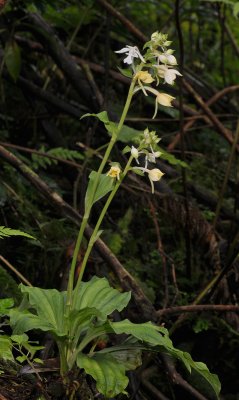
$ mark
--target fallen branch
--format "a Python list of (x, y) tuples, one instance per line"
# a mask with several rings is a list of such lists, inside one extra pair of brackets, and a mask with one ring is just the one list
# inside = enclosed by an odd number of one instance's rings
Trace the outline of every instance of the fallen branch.
[(170, 356), (166, 355), (167, 354), (162, 354), (162, 358), (164, 362), (169, 377), (172, 383), (181, 387), (187, 392), (191, 394), (195, 399), (200, 400), (209, 400), (206, 398), (186, 381), (182, 378), (182, 376), (178, 373)]
[(200, 312), (208, 311), (217, 312), (238, 312), (239, 310), (239, 306), (235, 305), (226, 305), (218, 304), (220, 305), (208, 304), (204, 304), (202, 305), (194, 305), (178, 306), (161, 309), (156, 311), (156, 314), (161, 317), (163, 315), (169, 315), (181, 313)]
[(130, 32), (141, 41), (145, 43), (148, 39), (134, 24), (121, 13), (105, 0), (98, 0), (98, 1), (108, 12), (119, 20), (127, 29)]
[[(239, 90), (239, 85), (234, 85), (229, 87), (225, 88), (217, 93), (210, 99), (205, 103), (208, 107), (212, 105), (219, 100), (219, 99), (227, 94), (237, 90)], [(183, 128), (183, 132), (185, 136), (185, 134), (194, 124), (200, 116), (203, 117), (203, 111), (199, 111), (201, 112), (197, 112), (197, 115), (195, 115), (195, 119), (193, 119), (185, 124)], [(180, 134), (178, 133), (174, 138), (172, 142), (170, 143), (168, 147), (168, 151), (172, 151), (176, 146), (180, 140)]]
[[(208, 106), (193, 88), (189, 83), (184, 80), (183, 79), (183, 84), (187, 91), (193, 96), (196, 101), (204, 111), (221, 136), (224, 137), (231, 145), (233, 142), (233, 136), (232, 132), (228, 129), (224, 127), (224, 126), (215, 115)], [(239, 153), (239, 146), (235, 147)]]

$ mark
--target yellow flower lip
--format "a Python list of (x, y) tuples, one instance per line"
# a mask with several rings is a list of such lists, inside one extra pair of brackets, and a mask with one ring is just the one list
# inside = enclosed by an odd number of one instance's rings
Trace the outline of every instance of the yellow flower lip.
[(118, 181), (120, 177), (121, 170), (119, 166), (112, 166), (106, 175), (112, 178), (116, 178)]
[(153, 82), (154, 80), (150, 73), (147, 71), (141, 71), (137, 72), (134, 76), (134, 79), (142, 82), (147, 84), (147, 83), (149, 84)]

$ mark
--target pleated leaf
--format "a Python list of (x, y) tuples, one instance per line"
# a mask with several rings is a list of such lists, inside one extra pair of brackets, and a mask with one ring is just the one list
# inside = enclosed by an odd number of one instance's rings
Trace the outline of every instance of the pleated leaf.
[(65, 292), (60, 292), (55, 289), (43, 289), (35, 287), (29, 287), (21, 284), (20, 287), (22, 293), (27, 294), (29, 305), (36, 311), (36, 315), (30, 312), (23, 313), (22, 311), (14, 310), (10, 313), (11, 320), (11, 324), (14, 325), (14, 333), (21, 333), (33, 329), (40, 329), (44, 331), (52, 331), (58, 336), (64, 336), (66, 333), (66, 325), (64, 320), (65, 308)]
[(157, 346), (159, 351), (163, 351), (180, 360), (184, 365), (190, 374), (193, 371), (200, 376), (201, 380), (204, 380), (205, 385), (210, 389), (211, 396), (214, 398), (218, 398), (220, 391), (221, 387), (220, 382), (217, 375), (210, 373), (210, 372), (205, 364), (201, 362), (197, 362), (193, 361), (189, 353), (174, 348), (172, 342), (168, 336), (168, 332), (165, 328), (158, 327), (149, 322), (141, 324), (135, 324), (126, 319), (122, 321), (118, 322), (109, 322), (109, 323), (116, 334), (120, 334), (125, 333), (131, 335), (139, 340), (148, 344), (155, 347)]
[(109, 354), (95, 354), (91, 357), (84, 354), (80, 353), (77, 358), (77, 364), (79, 368), (83, 368), (87, 374), (91, 375), (95, 379), (97, 388), (99, 392), (107, 398), (114, 397), (120, 393), (124, 393), (124, 391), (128, 384), (128, 379), (125, 374), (126, 370), (123, 363), (118, 363), (116, 359)]
[(126, 334), (131, 335), (139, 340), (144, 342), (153, 346), (163, 346), (169, 349), (173, 349), (173, 345), (172, 342), (168, 336), (168, 331), (164, 328), (156, 326), (149, 322), (138, 324), (133, 323), (127, 319), (117, 322), (109, 322), (109, 323), (113, 330), (117, 334), (121, 334), (125, 333)]
[(79, 292), (74, 294), (76, 297), (75, 309), (79, 310), (86, 307), (95, 308), (100, 311), (103, 316), (107, 316), (111, 314), (114, 310), (122, 311), (127, 305), (129, 301), (131, 296), (131, 292), (121, 293), (115, 289), (110, 286), (108, 280), (104, 278), (99, 278), (95, 276), (88, 282), (82, 282)]

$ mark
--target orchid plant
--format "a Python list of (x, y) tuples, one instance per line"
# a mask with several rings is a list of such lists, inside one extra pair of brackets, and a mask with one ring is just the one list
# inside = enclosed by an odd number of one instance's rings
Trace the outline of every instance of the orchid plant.
[[(77, 371), (83, 370), (95, 379), (97, 388), (106, 398), (113, 397), (120, 393), (124, 393), (128, 383), (126, 372), (136, 368), (141, 362), (141, 352), (146, 349), (166, 353), (181, 361), (185, 368), (189, 373), (193, 370), (199, 375), (214, 398), (218, 397), (220, 386), (217, 376), (210, 373), (205, 364), (194, 362), (189, 354), (174, 348), (166, 329), (151, 322), (135, 324), (126, 319), (115, 323), (110, 316), (115, 309), (120, 312), (126, 307), (130, 299), (131, 293), (121, 293), (111, 287), (105, 278), (93, 277), (89, 282), (83, 282), (82, 279), (92, 248), (102, 232), (100, 228), (105, 215), (120, 185), (128, 173), (147, 174), (154, 194), (154, 184), (162, 178), (163, 174), (157, 167), (151, 168), (161, 154), (157, 147), (160, 140), (155, 131), (151, 131), (147, 128), (142, 132), (132, 146), (127, 145), (123, 152), (129, 156), (124, 168), (117, 161), (108, 165), (112, 150), (121, 133), (133, 97), (140, 91), (144, 96), (155, 95), (155, 110), (153, 119), (156, 115), (159, 104), (170, 108), (175, 97), (157, 90), (158, 83), (162, 81), (170, 85), (174, 83), (176, 77), (181, 75), (175, 67), (177, 63), (166, 34), (155, 32), (145, 45), (143, 56), (136, 46), (127, 46), (116, 52), (125, 56), (123, 61), (129, 68), (123, 73), (131, 76), (131, 82), (123, 111), (118, 124), (111, 121), (105, 111), (97, 114), (87, 114), (83, 117), (92, 116), (98, 118), (104, 125), (111, 137), (98, 170), (90, 173), (85, 199), (85, 209), (72, 260), (67, 290), (63, 292), (53, 289), (44, 289), (20, 285), (24, 298), (22, 306), (12, 309), (9, 313), (14, 335), (22, 335), (33, 329), (51, 333), (58, 347), (60, 359), (60, 372), (66, 386), (70, 378), (70, 371), (74, 371), (77, 377)], [(86, 250), (78, 277), (76, 277), (76, 263), (85, 230), (93, 207), (96, 202), (107, 196), (98, 220), (94, 228)], [(109, 334), (126, 334), (127, 338), (116, 346), (111, 346), (98, 350), (97, 343), (101, 337)]]

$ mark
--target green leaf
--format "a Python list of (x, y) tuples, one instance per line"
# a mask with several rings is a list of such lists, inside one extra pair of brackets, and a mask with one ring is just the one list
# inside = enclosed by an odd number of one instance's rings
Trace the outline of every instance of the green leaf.
[(23, 236), (32, 239), (37, 240), (34, 237), (26, 233), (19, 230), (12, 229), (4, 226), (0, 226), (0, 239), (3, 239), (4, 237), (17, 236)]
[(164, 328), (154, 325), (150, 322), (143, 323), (141, 324), (137, 324), (133, 323), (127, 319), (117, 322), (109, 322), (109, 323), (113, 330), (117, 334), (121, 334), (125, 333), (126, 334), (131, 335), (139, 340), (149, 344), (153, 346), (162, 346), (169, 349), (173, 348), (172, 342), (168, 336), (168, 331)]
[(102, 111), (102, 112), (96, 114), (94, 113), (87, 113), (80, 117), (82, 118), (79, 119), (82, 119), (86, 117), (90, 117), (90, 116), (98, 118), (99, 120), (105, 124), (109, 124), (110, 122), (109, 117), (108, 119), (108, 115), (106, 111)]
[(119, 71), (120, 71), (123, 76), (130, 78), (132, 78), (133, 74), (131, 69), (122, 69), (118, 67), (117, 67)]
[(191, 374), (188, 379), (193, 383), (193, 385), (205, 394), (207, 398), (214, 399), (219, 399), (219, 395), (221, 390), (221, 385), (219, 379), (217, 375), (210, 372), (205, 364), (201, 362), (197, 362), (193, 361), (190, 354), (185, 352), (180, 353), (183, 353), (179, 359), (184, 362), (186, 359), (191, 368)]
[(10, 338), (6, 336), (0, 336), (0, 359), (11, 360), (13, 360), (14, 359), (12, 353), (12, 344)]
[(78, 293), (74, 292), (74, 296), (76, 297), (75, 309), (81, 310), (87, 307), (94, 308), (101, 312), (102, 316), (107, 316), (111, 314), (114, 310), (122, 311), (127, 305), (129, 301), (131, 296), (131, 292), (121, 293), (115, 289), (109, 286), (109, 281), (105, 278), (99, 278), (95, 276), (88, 282), (82, 282)]
[(95, 308), (91, 307), (87, 307), (80, 310), (74, 309), (70, 314), (69, 318), (70, 336), (72, 336), (74, 341), (74, 347), (76, 347), (78, 343), (80, 336), (94, 326), (94, 321), (97, 321), (98, 318), (102, 320), (102, 314)]
[(139, 140), (140, 136), (142, 136), (142, 131), (137, 130), (126, 125), (123, 125), (123, 126), (118, 136), (118, 140), (119, 140), (124, 143), (127, 143), (132, 142), (137, 143)]
[(20, 335), (11, 335), (11, 339), (14, 343), (15, 342), (20, 345), (23, 344), (23, 343), (28, 341), (28, 336), (24, 333)]
[(97, 118), (102, 122), (104, 123), (105, 127), (109, 133), (113, 134), (116, 132), (117, 128), (117, 124), (109, 120), (108, 115), (106, 111), (103, 111), (97, 114), (91, 113), (84, 114), (80, 119), (82, 119), (86, 117), (92, 116)]
[(5, 47), (4, 58), (7, 69), (10, 75), (13, 79), (15, 82), (18, 78), (20, 73), (21, 65), (21, 56), (20, 49), (16, 42), (12, 40), (8, 42), (7, 42)]
[(11, 298), (6, 298), (4, 299), (0, 299), (0, 316), (7, 315), (9, 314), (9, 310), (14, 304), (14, 300)]
[(233, 7), (233, 14), (235, 18), (238, 18), (239, 10), (239, 2), (236, 2)]
[(142, 351), (140, 347), (136, 344), (130, 344), (130, 342), (121, 345), (103, 349), (103, 350), (98, 352), (98, 354), (109, 354), (116, 359), (118, 363), (123, 364), (126, 370), (133, 370), (139, 367), (142, 363), (141, 355)]
[(43, 331), (49, 331), (53, 330), (53, 329), (52, 325), (43, 319), (38, 317), (38, 316), (26, 310), (24, 311), (20, 311), (16, 309), (14, 309), (9, 312), (10, 318), (10, 325), (12, 326), (14, 334), (21, 334), (30, 330), (37, 329), (39, 329)]
[(85, 210), (103, 197), (113, 189), (114, 184), (114, 180), (110, 177), (105, 174), (101, 174), (99, 177), (98, 185), (97, 185), (92, 204), (90, 201), (95, 184), (95, 180), (97, 179), (97, 173), (96, 171), (92, 171), (89, 176), (89, 181), (86, 193), (85, 200)]
[(161, 153), (160, 159), (161, 158), (169, 162), (169, 164), (174, 165), (178, 165), (184, 168), (189, 168), (189, 165), (185, 162), (178, 159), (172, 154), (167, 152), (163, 149), (161, 147), (157, 146), (157, 151), (158, 149)]
[(33, 329), (40, 329), (44, 331), (51, 331), (58, 336), (64, 336), (66, 333), (66, 329), (64, 317), (65, 311), (65, 292), (60, 292), (55, 289), (43, 289), (35, 287), (28, 287), (21, 284), (20, 287), (22, 293), (27, 294), (28, 300), (31, 307), (36, 311), (36, 315), (30, 312), (25, 312), (25, 314), (21, 311), (17, 310), (13, 310), (10, 312), (11, 324), (14, 325), (14, 333), (21, 333)]
[(131, 147), (127, 145), (127, 147), (126, 145), (122, 151), (122, 154), (127, 154), (125, 153), (131, 152)]
[(163, 351), (180, 360), (184, 365), (190, 373), (193, 369), (209, 387), (212, 395), (217, 398), (219, 394), (220, 390), (220, 383), (218, 377), (210, 372), (207, 367), (204, 363), (198, 362), (193, 361), (189, 353), (174, 348), (173, 344), (168, 335), (168, 331), (165, 329), (152, 324), (151, 322), (140, 324), (135, 324), (126, 319), (122, 321), (118, 322), (108, 322), (116, 334), (120, 334), (125, 333), (133, 336), (139, 340), (149, 344), (150, 345), (159, 347), (159, 351)]
[(16, 357), (16, 360), (20, 363), (22, 363), (27, 360), (27, 356), (25, 355), (20, 356)]
[(125, 374), (125, 366), (122, 364), (117, 362), (116, 359), (109, 354), (94, 354), (92, 357), (79, 353), (77, 360), (77, 364), (79, 368), (83, 368), (87, 374), (91, 375), (95, 379), (97, 388), (99, 392), (103, 394), (106, 398), (110, 398), (115, 396), (120, 393), (124, 393), (124, 391), (128, 384), (128, 379)]

